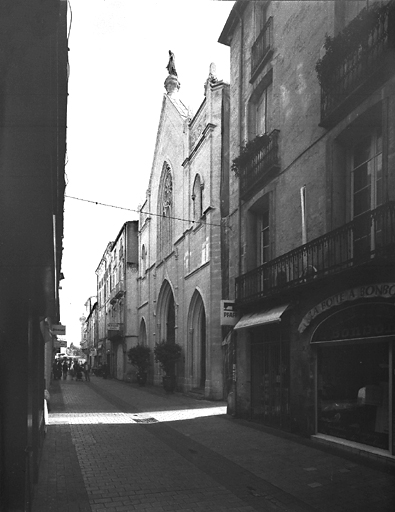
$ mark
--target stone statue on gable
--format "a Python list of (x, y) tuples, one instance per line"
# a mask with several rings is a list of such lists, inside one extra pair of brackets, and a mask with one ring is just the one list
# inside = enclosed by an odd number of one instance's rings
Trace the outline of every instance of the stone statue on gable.
[(170, 49), (169, 52), (169, 61), (166, 67), (168, 71), (169, 75), (178, 76), (177, 73), (175, 66), (175, 58), (174, 54)]

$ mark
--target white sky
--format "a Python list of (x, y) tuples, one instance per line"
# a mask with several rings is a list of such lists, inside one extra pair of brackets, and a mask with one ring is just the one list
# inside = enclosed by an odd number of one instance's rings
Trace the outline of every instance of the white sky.
[[(147, 1), (117, 0), (70, 0), (72, 16), (69, 43), (69, 58), (70, 68), (67, 131), (68, 162), (66, 166), (66, 195), (137, 210), (144, 200), (150, 174), (167, 70), (168, 50), (173, 50), (180, 85), (180, 99), (195, 113), (204, 97), (203, 85), (208, 76), (210, 63), (215, 61), (217, 68), (217, 77), (229, 82), (229, 48), (217, 42), (234, 2), (209, 0)], [(108, 243), (115, 239), (124, 222), (138, 219), (137, 213), (92, 204), (65, 197), (64, 248), (62, 270), (65, 276), (60, 293), (61, 322), (66, 325), (66, 341), (79, 346), (81, 335), (79, 319), (85, 311), (84, 304), (90, 296), (96, 295), (96, 269)]]

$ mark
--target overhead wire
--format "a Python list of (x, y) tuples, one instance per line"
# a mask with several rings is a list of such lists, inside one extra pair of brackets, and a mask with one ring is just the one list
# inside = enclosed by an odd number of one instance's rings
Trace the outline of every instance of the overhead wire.
[[(102, 206), (128, 211), (145, 215), (151, 216), (164, 217), (158, 213), (147, 212), (142, 210), (135, 209), (104, 203), (98, 201), (90, 200), (69, 195), (65, 195), (65, 198), (68, 198), (97, 205)], [(171, 219), (180, 221), (194, 224), (195, 223), (199, 223), (199, 221), (177, 217), (169, 215), (171, 216), (165, 217)], [(218, 227), (222, 227), (222, 224), (211, 223), (206, 221), (202, 221), (202, 223), (208, 225)]]
[[(65, 195), (65, 198), (68, 198), (93, 204), (108, 207), (137, 213), (149, 216), (153, 216), (162, 217), (162, 215), (157, 213), (147, 212), (140, 210), (123, 207), (115, 205), (112, 205), (91, 200), (75, 197), (76, 196)], [(70, 15), (70, 20), (67, 37), (67, 42), (69, 43), (72, 21), (73, 18), (70, 0), (68, 0), (68, 3)], [(179, 221), (190, 223), (192, 224), (199, 223), (199, 221), (171, 216), (166, 218), (168, 218)], [(206, 221), (203, 221), (204, 224), (209, 226), (222, 227), (222, 224), (211, 223)], [(69, 59), (67, 59), (67, 74), (68, 80), (70, 75), (70, 68)], [(65, 166), (66, 166), (68, 162), (68, 155), (66, 151)], [(69, 181), (67, 176), (66, 186)]]

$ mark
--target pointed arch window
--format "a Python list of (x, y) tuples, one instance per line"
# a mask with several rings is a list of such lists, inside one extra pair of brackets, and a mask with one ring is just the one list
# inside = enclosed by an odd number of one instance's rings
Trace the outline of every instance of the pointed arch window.
[(198, 173), (195, 178), (192, 192), (193, 212), (193, 221), (198, 222), (202, 216), (203, 212), (203, 184)]
[(161, 258), (171, 252), (173, 229), (172, 221), (173, 211), (173, 181), (170, 167), (166, 162), (163, 167), (162, 176), (162, 185), (160, 191), (160, 196), (158, 204), (160, 209), (158, 237), (159, 235), (158, 245)]
[(144, 277), (147, 267), (147, 251), (145, 246), (143, 243), (141, 250), (141, 276)]

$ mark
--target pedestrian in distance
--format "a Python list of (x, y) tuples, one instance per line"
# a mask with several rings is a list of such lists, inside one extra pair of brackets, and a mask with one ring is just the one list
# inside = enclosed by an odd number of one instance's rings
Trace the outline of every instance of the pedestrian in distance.
[(82, 372), (82, 368), (78, 361), (74, 364), (75, 373), (76, 377), (76, 381), (82, 381), (82, 377), (83, 373)]
[(52, 367), (52, 369), (53, 379), (56, 380), (58, 379), (58, 372), (57, 361), (54, 361)]
[(64, 381), (65, 379), (66, 381), (69, 368), (68, 363), (66, 359), (65, 358), (62, 365), (63, 379)]
[(109, 373), (108, 369), (109, 371), (107, 363), (104, 363), (102, 366), (102, 377), (105, 379), (107, 379)]
[(57, 367), (56, 372), (58, 381), (59, 380), (61, 380), (62, 376), (62, 361), (59, 359), (57, 362)]
[(86, 360), (83, 366), (83, 370), (85, 379), (86, 382), (90, 381), (90, 369), (89, 365), (87, 361)]
[(75, 363), (72, 361), (70, 362), (69, 373), (71, 377), (71, 380), (74, 380), (75, 372)]

